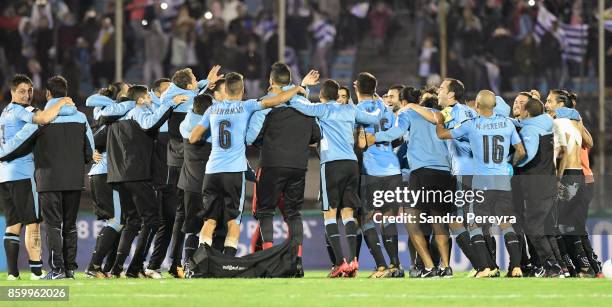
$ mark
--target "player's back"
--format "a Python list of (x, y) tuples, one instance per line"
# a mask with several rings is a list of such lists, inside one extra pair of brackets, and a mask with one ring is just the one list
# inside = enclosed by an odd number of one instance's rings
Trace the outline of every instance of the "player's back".
[(469, 141), (474, 157), (473, 161), (475, 177), (474, 178), (474, 186), (478, 188), (484, 188), (498, 190), (509, 190), (510, 171), (512, 168), (508, 166), (510, 147), (513, 143), (520, 142), (520, 139), (513, 124), (508, 118), (494, 114), (490, 117), (480, 116), (472, 120), (472, 127), (469, 137)]
[[(455, 175), (470, 175), (475, 173), (472, 167), (472, 154), (470, 144), (466, 139), (461, 138), (459, 139), (451, 140), (448, 144), (450, 159), (451, 157), (452, 173)], [(471, 119), (477, 117), (477, 112), (465, 105), (456, 102), (452, 107), (444, 109), (443, 113), (447, 119), (445, 122), (445, 128), (449, 129), (453, 129), (459, 126), (466, 121)]]
[(238, 101), (226, 100), (212, 105), (207, 111), (209, 118), (209, 127), (212, 138), (212, 148), (210, 157), (207, 166), (206, 173), (233, 172), (238, 172), (245, 171), (247, 167), (245, 137), (249, 119), (253, 112), (261, 108), (259, 102), (256, 100)]
[[(400, 169), (399, 162), (390, 142), (381, 142), (367, 148), (363, 155), (363, 167), (367, 175), (378, 176), (385, 176), (396, 175), (400, 173)], [(385, 131), (391, 128), (395, 121), (395, 114), (390, 110), (379, 100), (367, 100), (359, 103), (357, 106), (360, 110), (370, 113), (380, 112), (382, 116), (378, 124), (368, 125), (364, 125), (364, 129), (366, 133), (374, 134), (379, 131)]]
[(415, 110), (406, 110), (398, 114), (399, 120), (409, 121), (410, 125), (409, 129), (410, 133), (407, 149), (408, 162), (412, 171), (423, 167), (447, 171), (451, 168), (448, 157), (449, 153), (446, 141), (439, 139), (436, 134), (436, 126), (432, 124), (421, 116)]
[(354, 143), (353, 128), (354, 130), (356, 106), (334, 102), (329, 102), (324, 104), (326, 109), (325, 116), (319, 117), (319, 121), (322, 132), (322, 137), (320, 143), (321, 163), (337, 160), (356, 160), (356, 156), (353, 149)]

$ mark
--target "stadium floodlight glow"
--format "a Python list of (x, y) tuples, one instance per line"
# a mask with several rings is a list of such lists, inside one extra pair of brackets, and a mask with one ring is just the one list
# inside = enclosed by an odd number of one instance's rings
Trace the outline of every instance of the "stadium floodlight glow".
[(166, 2), (162, 2), (160, 5), (161, 9), (164, 10), (168, 9), (168, 4)]
[(147, 26), (148, 25), (148, 21), (146, 20), (142, 20), (141, 22), (142, 26)]
[(210, 20), (214, 17), (213, 16), (212, 12), (208, 11), (206, 13), (205, 11), (204, 17), (205, 19)]
[(536, 1), (534, 0), (529, 0), (528, 3), (528, 5), (533, 7), (534, 5), (535, 7)]

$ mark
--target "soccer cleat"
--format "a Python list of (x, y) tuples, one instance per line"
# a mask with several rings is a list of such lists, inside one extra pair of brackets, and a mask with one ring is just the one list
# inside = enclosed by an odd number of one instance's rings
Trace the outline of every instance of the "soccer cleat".
[(129, 278), (127, 279), (134, 278), (145, 278), (145, 276), (143, 272), (133, 272), (128, 270), (121, 273), (121, 277), (124, 278)]
[(184, 279), (185, 277), (185, 272), (183, 267), (181, 266), (173, 266), (169, 269), (168, 273), (174, 277), (175, 278), (180, 279)]
[(341, 265), (332, 267), (332, 269), (330, 273), (328, 274), (328, 278), (335, 278), (344, 277), (347, 271), (350, 270), (350, 267), (348, 263), (347, 263), (345, 259)]
[(495, 278), (500, 277), (501, 275), (500, 269), (497, 266), (496, 268), (490, 269), (490, 276), (488, 277)]
[(420, 276), (422, 269), (420, 267), (413, 265), (412, 264), (409, 270), (409, 277), (412, 278), (418, 278)]
[(545, 266), (545, 272), (544, 277), (549, 278), (565, 278), (565, 276), (564, 272), (562, 268), (559, 264), (554, 263), (556, 264), (547, 263)]
[(46, 275), (46, 271), (42, 270), (40, 275), (37, 275), (33, 273), (31, 273), (30, 278), (31, 281), (35, 281), (40, 280)]
[(190, 268), (189, 261), (186, 261), (184, 265), (184, 271), (185, 279), (188, 279), (193, 277), (194, 273)]
[(468, 274), (467, 276), (468, 278), (472, 278), (476, 277), (476, 276), (478, 272), (479, 271), (473, 268)]
[(75, 275), (74, 270), (67, 270), (65, 273), (66, 279), (73, 279), (73, 280), (75, 279)]
[(531, 277), (540, 278), (545, 277), (546, 273), (546, 269), (543, 267), (533, 267), (528, 276), (526, 277)]
[(523, 273), (520, 267), (514, 267), (513, 269), (508, 271), (506, 277), (509, 278), (518, 278), (523, 277)]
[(144, 274), (147, 278), (156, 279), (163, 279), (163, 277), (159, 271), (150, 269), (146, 269), (144, 273)]
[(88, 278), (104, 279), (107, 278), (107, 275), (99, 269), (92, 268), (87, 270), (86, 269), (85, 273)]
[(403, 268), (401, 264), (397, 267), (393, 266), (395, 265), (390, 265), (389, 268), (390, 273), (391, 273), (389, 277), (394, 278), (403, 278), (405, 277), (405, 273)]
[(439, 271), (439, 277), (444, 278), (452, 278), (453, 276), (453, 272), (451, 267), (447, 267), (443, 269), (440, 268)]
[(391, 271), (385, 267), (384, 266), (380, 266), (368, 277), (372, 279), (385, 278), (390, 277)]
[(595, 272), (590, 268), (588, 268), (588, 270), (581, 269), (581, 270), (577, 275), (577, 277), (582, 278), (595, 278), (596, 276)]
[(304, 271), (302, 262), (301, 257), (298, 257), (296, 267), (296, 272), (295, 277), (298, 278), (303, 278), (304, 276)]
[(16, 275), (9, 274), (7, 277), (7, 281), (16, 281), (21, 279), (19, 275), (15, 276)]
[(66, 277), (66, 275), (63, 271), (59, 270), (51, 270), (46, 276), (41, 279), (46, 280), (52, 280), (65, 279)]
[(351, 278), (355, 278), (357, 275), (359, 268), (359, 264), (357, 258), (355, 257), (349, 264), (349, 268), (345, 273), (345, 277)]
[(492, 273), (491, 269), (487, 268), (484, 269), (479, 271), (478, 271), (476, 275), (475, 274), (475, 278), (490, 278)]
[(419, 278), (431, 278), (438, 277), (438, 271), (436, 267), (432, 267), (434, 268), (428, 268), (430, 269), (425, 268), (422, 270), (420, 276), (419, 274)]

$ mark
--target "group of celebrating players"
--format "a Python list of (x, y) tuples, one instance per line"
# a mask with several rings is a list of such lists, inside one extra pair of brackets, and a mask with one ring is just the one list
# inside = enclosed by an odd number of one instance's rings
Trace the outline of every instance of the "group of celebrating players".
[[(293, 85), (289, 66), (277, 62), (271, 66), (268, 94), (260, 99), (245, 100), (243, 76), (233, 71), (221, 76), (219, 65), (212, 68), (205, 80), (198, 81), (190, 69), (177, 70), (171, 79), (158, 79), (151, 87), (115, 82), (87, 99), (86, 106), (93, 107), (94, 131), (67, 95), (68, 82), (60, 76), (51, 77), (46, 84), (47, 103), (43, 111), (32, 107), (32, 81), (24, 75), (15, 75), (11, 84), (11, 101), (0, 116), (2, 143), (0, 149), (0, 195), (8, 225), (4, 238), (9, 280), (20, 279), (17, 263), (22, 225), (33, 279), (75, 278), (77, 246), (76, 221), (86, 165), (93, 162), (88, 174), (97, 219), (105, 221), (85, 274), (92, 277), (162, 278), (161, 265), (170, 248), (170, 274), (178, 279), (191, 277), (190, 259), (203, 243), (233, 258), (237, 251), (247, 181), (254, 181), (253, 214), (260, 224), (252, 240), (252, 252), (273, 247), (273, 217), (278, 206), (288, 229), (289, 239), (297, 241), (297, 276), (303, 276), (302, 261), (303, 228), (301, 215), (310, 150), (316, 147), (320, 160), (320, 199), (325, 225), (325, 238), (332, 266), (329, 277), (356, 277), (361, 244), (364, 240), (377, 265), (370, 278), (405, 277), (398, 250), (398, 226), (385, 220), (377, 228), (375, 215), (464, 216), (469, 213), (484, 218), (473, 222), (406, 223), (411, 262), (409, 277), (453, 277), (450, 265), (451, 235), (474, 268), (468, 276), (480, 278), (501, 276), (496, 257), (494, 229), (486, 216), (513, 216), (513, 221), (498, 224), (509, 255), (508, 277), (594, 277), (602, 272), (585, 227), (594, 182), (587, 155), (593, 141), (575, 108), (577, 96), (564, 90), (551, 90), (544, 104), (537, 91), (521, 92), (511, 107), (489, 90), (480, 91), (474, 101), (464, 102), (464, 86), (458, 79), (445, 79), (438, 88), (418, 89), (401, 85), (392, 86), (382, 98), (376, 94), (377, 79), (369, 73), (360, 73), (353, 85), (357, 102), (352, 102), (350, 89), (331, 79), (320, 83), (319, 103), (309, 102), (309, 87), (319, 85), (319, 72), (309, 71), (299, 86)], [(450, 200), (438, 198), (409, 206), (392, 201), (374, 206), (373, 195), (378, 191), (393, 191), (400, 187), (436, 194), (445, 191), (481, 191), (484, 199), (461, 206)], [(42, 271), (40, 222), (45, 222), (50, 271), (45, 275)], [(259, 147), (261, 156), (255, 173), (246, 159), (246, 146)], [(134, 239), (137, 245), (128, 266), (126, 262)], [(343, 250), (341, 240), (345, 239), (348, 249)]]

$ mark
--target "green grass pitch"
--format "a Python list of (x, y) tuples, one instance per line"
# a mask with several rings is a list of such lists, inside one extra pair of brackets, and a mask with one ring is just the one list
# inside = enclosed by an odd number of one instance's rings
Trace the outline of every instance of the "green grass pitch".
[[(0, 273), (0, 286), (25, 286), (64, 285), (69, 286), (69, 302), (13, 302), (1, 301), (0, 306), (96, 306), (111, 307), (128, 306), (133, 307), (172, 306), (277, 306), (406, 306), (410, 305), (471, 306), (612, 306), (612, 280), (600, 279), (537, 279), (533, 278), (515, 279), (467, 279), (464, 273), (449, 279), (387, 279), (367, 280), (368, 272), (361, 272), (357, 279), (327, 279), (323, 271), (308, 271), (304, 279), (205, 279), (179, 280), (168, 278), (162, 280), (140, 279), (116, 279), (110, 280), (88, 279), (82, 274), (77, 275), (77, 280), (53, 281), (26, 281), (6, 282), (6, 273)], [(23, 278), (29, 278), (29, 272), (23, 272)]]

